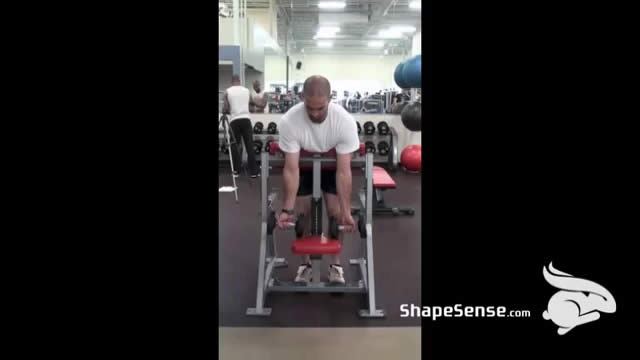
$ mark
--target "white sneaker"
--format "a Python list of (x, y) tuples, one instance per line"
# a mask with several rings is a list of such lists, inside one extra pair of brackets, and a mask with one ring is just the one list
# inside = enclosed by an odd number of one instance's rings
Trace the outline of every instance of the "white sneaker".
[(340, 284), (344, 285), (345, 283), (344, 274), (342, 266), (335, 264), (333, 264), (329, 266), (329, 282), (332, 284)]
[(312, 277), (312, 265), (308, 263), (307, 264), (303, 264), (299, 265), (294, 283), (299, 284), (306, 284), (310, 282)]

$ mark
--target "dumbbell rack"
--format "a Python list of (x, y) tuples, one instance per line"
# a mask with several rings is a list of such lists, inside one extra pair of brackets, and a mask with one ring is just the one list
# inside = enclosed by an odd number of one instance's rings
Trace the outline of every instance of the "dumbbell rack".
[[(397, 130), (390, 126), (389, 134), (385, 135), (374, 134), (372, 135), (359, 134), (359, 136), (361, 143), (365, 143), (369, 141), (373, 142), (376, 146), (376, 151), (374, 155), (374, 164), (385, 167), (389, 170), (396, 170), (399, 164), (400, 156), (397, 148), (398, 140)], [(279, 135), (276, 131), (276, 134), (269, 134), (265, 133), (259, 134), (253, 134), (254, 142), (260, 141), (262, 143), (261, 152), (266, 152), (266, 145), (269, 140), (278, 141)], [(378, 154), (377, 147), (378, 143), (385, 140), (389, 145), (389, 153), (386, 155), (382, 155)], [(218, 146), (219, 156), (219, 162), (220, 166), (228, 166), (229, 155), (221, 152)], [(285, 165), (284, 164), (283, 160), (279, 159), (272, 159), (270, 164), (277, 167)], [(219, 141), (221, 145), (224, 141), (224, 135), (220, 130), (219, 135)], [(240, 150), (243, 161), (246, 161), (246, 156), (242, 156), (242, 150)], [(255, 161), (260, 162), (259, 153)]]

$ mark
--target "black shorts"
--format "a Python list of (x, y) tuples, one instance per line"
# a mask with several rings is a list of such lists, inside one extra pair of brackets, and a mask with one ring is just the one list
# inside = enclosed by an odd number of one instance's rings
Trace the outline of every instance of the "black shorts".
[[(308, 196), (313, 194), (313, 170), (300, 170), (299, 181), (299, 186), (297, 196)], [(321, 171), (321, 191), (332, 194), (337, 195), (336, 176), (336, 171)]]

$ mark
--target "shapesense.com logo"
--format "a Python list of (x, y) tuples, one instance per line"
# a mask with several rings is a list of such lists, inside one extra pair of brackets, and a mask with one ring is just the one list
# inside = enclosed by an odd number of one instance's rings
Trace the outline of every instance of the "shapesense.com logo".
[(506, 307), (502, 306), (464, 306), (460, 303), (453, 306), (447, 306), (443, 307), (439, 306), (417, 306), (413, 304), (402, 304), (400, 307), (401, 313), (400, 317), (419, 317), (430, 318), (434, 321), (439, 318), (459, 318), (463, 317), (472, 318), (476, 317), (483, 318), (485, 317), (490, 318), (494, 317), (503, 318), (517, 318), (530, 317), (530, 311), (526, 310), (511, 310), (507, 311)]

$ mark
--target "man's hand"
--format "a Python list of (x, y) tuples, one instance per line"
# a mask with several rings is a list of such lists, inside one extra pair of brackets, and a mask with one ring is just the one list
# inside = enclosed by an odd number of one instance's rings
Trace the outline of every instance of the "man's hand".
[(291, 227), (290, 223), (295, 223), (296, 219), (296, 215), (290, 215), (284, 212), (281, 212), (277, 219), (278, 227), (281, 229), (285, 229)]
[(341, 215), (339, 224), (341, 225), (345, 225), (346, 226), (344, 232), (353, 232), (356, 230), (356, 226), (355, 222), (350, 213), (351, 212), (345, 212)]

